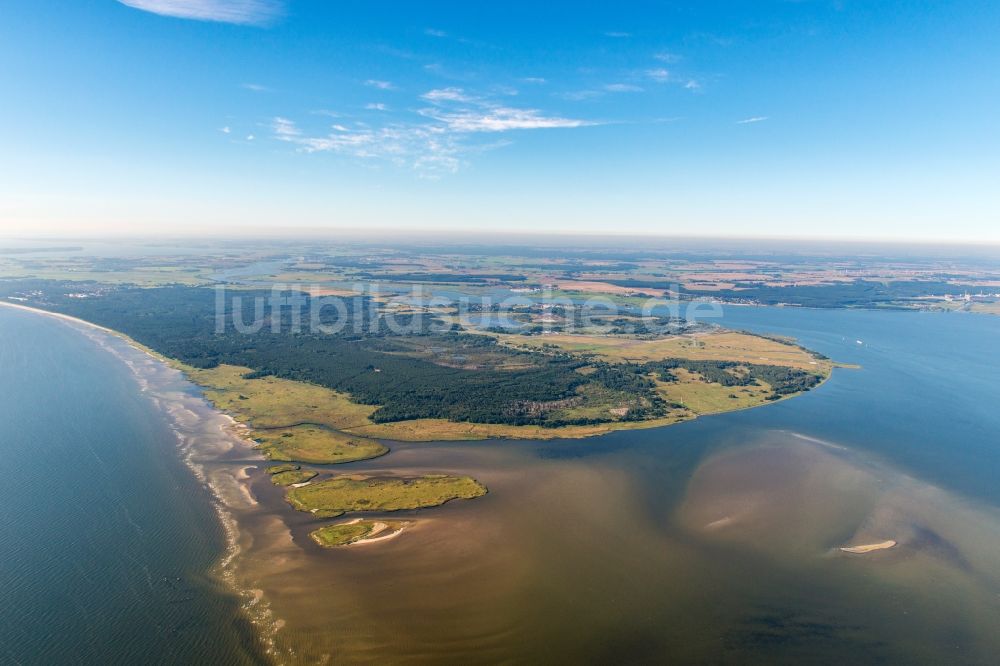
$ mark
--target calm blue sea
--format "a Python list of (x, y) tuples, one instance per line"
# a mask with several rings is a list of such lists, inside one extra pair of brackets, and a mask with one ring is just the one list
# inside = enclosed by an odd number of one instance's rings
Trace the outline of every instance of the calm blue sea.
[(238, 614), (238, 601), (211, 578), (210, 572), (224, 548), (223, 536), (208, 495), (176, 454), (177, 441), (161, 414), (140, 393), (128, 367), (79, 332), (56, 320), (0, 307), (0, 457), (4, 461), (0, 489), (0, 664), (212, 663), (217, 664), (254, 663), (250, 633)]
[(859, 370), (837, 369), (832, 380), (815, 392), (766, 408), (722, 417), (725, 424), (788, 428), (872, 452), (921, 479), (998, 507), (1000, 502), (1000, 317), (980, 314), (886, 311), (727, 307), (723, 323), (733, 328), (791, 336), (805, 346), (841, 362), (860, 365)]

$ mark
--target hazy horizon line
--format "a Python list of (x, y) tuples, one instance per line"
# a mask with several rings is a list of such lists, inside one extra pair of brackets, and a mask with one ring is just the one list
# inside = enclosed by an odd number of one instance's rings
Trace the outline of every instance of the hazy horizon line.
[(87, 231), (57, 231), (37, 230), (29, 232), (0, 232), (1, 240), (47, 242), (54, 240), (150, 239), (155, 238), (181, 240), (213, 239), (272, 240), (283, 236), (290, 240), (329, 240), (334, 236), (348, 236), (354, 239), (370, 238), (380, 240), (386, 234), (392, 234), (397, 241), (402, 238), (539, 238), (563, 239), (576, 238), (593, 240), (608, 239), (650, 239), (713, 242), (835, 243), (854, 244), (901, 245), (995, 246), (1000, 248), (1000, 238), (992, 239), (962, 237), (810, 235), (684, 233), (680, 232), (662, 233), (633, 230), (621, 231), (548, 229), (474, 230), (445, 227), (428, 227), (422, 228), (383, 226), (367, 228), (357, 227), (303, 226), (277, 228), (249, 225), (222, 229), (202, 230), (186, 228), (168, 232), (157, 229), (121, 229), (117, 228)]

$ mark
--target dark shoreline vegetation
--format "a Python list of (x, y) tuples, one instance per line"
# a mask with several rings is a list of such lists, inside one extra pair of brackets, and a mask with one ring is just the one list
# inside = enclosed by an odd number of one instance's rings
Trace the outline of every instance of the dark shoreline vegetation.
[(750, 386), (762, 381), (771, 387), (771, 394), (767, 396), (766, 400), (776, 400), (788, 395), (809, 390), (819, 384), (822, 378), (818, 375), (782, 366), (738, 363), (729, 361), (703, 361), (671, 358), (658, 362), (651, 362), (642, 367), (647, 371), (656, 371), (661, 381), (670, 382), (679, 381), (673, 371), (677, 369), (682, 369), (700, 374), (710, 383), (717, 383), (725, 387)]
[[(736, 282), (733, 289), (706, 289), (694, 290), (680, 287), (681, 294), (690, 298), (702, 298), (707, 297), (730, 303), (769, 305), (790, 305), (815, 308), (893, 308), (906, 309), (906, 302), (929, 294), (959, 296), (969, 291), (969, 287), (941, 281), (896, 281), (887, 283), (872, 281), (859, 280), (841, 284), (819, 285), (771, 286), (750, 282)], [(677, 281), (609, 278), (604, 281), (612, 285), (636, 289), (678, 289)]]
[[(272, 292), (247, 290), (227, 302), (227, 326), (224, 333), (216, 333), (216, 292), (208, 288), (176, 286), (153, 288), (114, 287), (44, 281), (6, 282), (4, 292), (30, 295), (27, 304), (73, 316), (120, 332), (157, 352), (198, 369), (224, 365), (250, 368), (249, 378), (271, 376), (314, 384), (348, 394), (355, 403), (376, 406), (369, 419), (376, 423), (438, 418), (457, 422), (554, 427), (656, 419), (684, 410), (684, 406), (665, 400), (656, 392), (656, 381), (676, 381), (671, 371), (680, 367), (726, 386), (770, 385), (770, 400), (813, 388), (823, 377), (811, 371), (774, 365), (705, 360), (668, 359), (646, 363), (610, 362), (556, 349), (524, 350), (498, 344), (494, 337), (451, 330), (432, 332), (432, 316), (424, 316), (416, 333), (402, 335), (391, 333), (377, 303), (366, 297), (344, 299), (347, 321), (338, 322), (335, 308), (323, 308), (320, 319), (324, 325), (345, 324), (337, 334), (292, 332), (291, 308), (272, 309), (269, 300), (260, 313), (254, 313), (254, 297), (270, 298)], [(267, 324), (255, 333), (234, 331), (232, 321), (251, 321), (259, 314)], [(615, 405), (615, 410), (590, 409), (600, 405)], [(395, 321), (405, 323), (407, 315), (395, 315)]]

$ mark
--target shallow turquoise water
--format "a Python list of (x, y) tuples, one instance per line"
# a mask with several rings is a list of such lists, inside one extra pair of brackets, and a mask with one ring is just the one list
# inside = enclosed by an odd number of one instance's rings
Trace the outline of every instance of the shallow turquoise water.
[(250, 636), (238, 612), (238, 601), (212, 579), (210, 573), (225, 545), (209, 496), (176, 454), (177, 440), (161, 414), (141, 394), (129, 368), (79, 332), (58, 321), (0, 307), (0, 455), (4, 462), (0, 499), (0, 663), (22, 664), (109, 663), (252, 663)]

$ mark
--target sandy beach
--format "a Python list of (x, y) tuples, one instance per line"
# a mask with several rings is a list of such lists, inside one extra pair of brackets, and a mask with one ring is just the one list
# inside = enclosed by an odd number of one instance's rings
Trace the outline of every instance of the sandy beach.
[(897, 546), (897, 542), (894, 540), (886, 540), (881, 542), (845, 547), (841, 547), (840, 550), (846, 553), (857, 554), (864, 554), (876, 551), (889, 549)]

